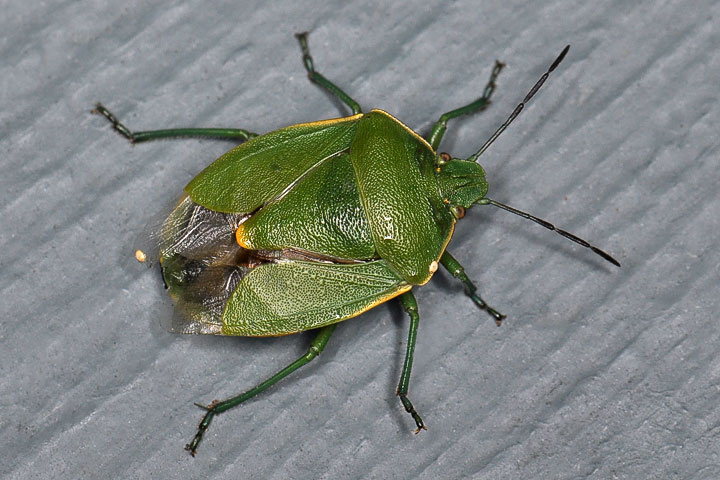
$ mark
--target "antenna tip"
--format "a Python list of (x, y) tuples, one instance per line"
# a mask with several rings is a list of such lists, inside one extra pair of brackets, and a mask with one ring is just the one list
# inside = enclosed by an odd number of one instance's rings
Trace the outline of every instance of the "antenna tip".
[(558, 56), (549, 69), (548, 72), (552, 72), (562, 61), (565, 57), (569, 51), (570, 45), (566, 45), (559, 56)]
[(618, 267), (621, 267), (621, 264), (614, 258), (610, 255), (596, 247), (590, 246), (591, 250), (600, 256), (607, 261)]

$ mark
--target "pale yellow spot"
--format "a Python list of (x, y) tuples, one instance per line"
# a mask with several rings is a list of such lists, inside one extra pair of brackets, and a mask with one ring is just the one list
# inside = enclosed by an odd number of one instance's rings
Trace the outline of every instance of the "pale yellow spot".
[(142, 250), (138, 249), (135, 253), (135, 257), (138, 262), (143, 263), (146, 261), (147, 257), (147, 256)]
[(430, 273), (434, 273), (437, 271), (438, 267), (438, 263), (437, 261), (433, 261), (429, 266), (429, 271)]

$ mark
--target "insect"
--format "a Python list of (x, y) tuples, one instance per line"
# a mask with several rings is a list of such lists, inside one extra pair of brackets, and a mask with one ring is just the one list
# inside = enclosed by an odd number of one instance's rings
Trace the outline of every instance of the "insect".
[[(488, 106), (503, 64), (497, 61), (481, 96), (469, 104), (441, 115), (425, 139), (383, 110), (362, 113), (358, 103), (316, 70), (308, 48), (307, 33), (297, 34), (309, 79), (351, 108), (352, 116), (290, 126), (260, 136), (244, 129), (193, 128), (132, 132), (100, 103), (93, 112), (107, 117), (115, 130), (133, 143), (163, 138), (194, 136), (235, 139), (244, 141), (211, 164), (186, 186), (184, 195), (157, 233), (159, 261), (166, 286), (180, 313), (170, 328), (174, 332), (250, 336), (279, 336), (313, 329), (316, 333), (307, 353), (252, 389), (234, 397), (201, 406), (206, 412), (187, 450), (194, 455), (213, 418), (255, 396), (321, 354), (337, 324), (397, 296), (410, 319), (407, 350), (396, 394), (416, 425), (416, 433), (427, 427), (407, 396), (419, 321), (418, 307), (411, 288), (427, 283), (441, 265), (460, 281), (476, 306), (490, 314), (499, 326), (504, 316), (484, 301), (458, 261), (446, 249), (456, 222), (472, 205), (492, 205), (529, 219), (587, 248), (617, 266), (621, 265), (613, 257), (582, 239), (539, 218), (486, 197), (488, 187), (484, 170), (476, 161), (518, 115), (568, 53), (567, 45), (512, 113), (476, 153), (464, 160), (437, 151), (450, 119), (484, 110)], [(146, 261), (146, 252), (137, 251), (137, 260)]]

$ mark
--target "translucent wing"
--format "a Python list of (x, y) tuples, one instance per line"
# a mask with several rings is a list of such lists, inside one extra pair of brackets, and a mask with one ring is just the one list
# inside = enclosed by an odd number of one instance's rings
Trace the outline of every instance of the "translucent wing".
[(222, 325), (222, 311), (239, 281), (261, 261), (242, 248), (235, 242), (235, 232), (238, 224), (247, 216), (214, 212), (195, 203), (186, 195), (158, 229), (151, 233), (151, 242), (155, 243), (154, 252), (159, 262), (166, 288), (174, 301), (177, 314), (168, 322), (163, 323), (168, 330), (178, 333), (220, 334)]

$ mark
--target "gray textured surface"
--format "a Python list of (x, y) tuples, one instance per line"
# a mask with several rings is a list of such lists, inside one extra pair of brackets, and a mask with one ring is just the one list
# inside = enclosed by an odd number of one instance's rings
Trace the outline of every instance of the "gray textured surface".
[[(716, 2), (531, 2), (414, 2), (415, 6), (329, 2), (306, 10), (295, 3), (171, 1), (164, 8), (140, 2), (23, 2), (5, 0), (0, 25), (0, 222), (0, 475), (4, 478), (442, 478), (720, 478), (719, 185), (720, 4)], [(534, 212), (608, 249), (624, 264), (619, 270), (542, 228), (488, 207), (473, 210), (459, 227), (451, 247), (491, 303), (509, 315), (502, 329), (478, 312), (444, 272), (417, 292), (422, 318), (410, 396), (430, 427), (418, 437), (394, 395), (408, 323), (397, 305), (384, 305), (339, 327), (322, 357), (266, 395), (216, 419), (195, 460), (182, 451), (202, 413), (192, 403), (227, 396), (249, 387), (305, 350), (309, 335), (272, 339), (182, 337), (163, 332), (157, 320), (163, 309), (158, 277), (132, 260), (133, 244), (146, 223), (174, 199), (185, 183), (231, 144), (209, 141), (165, 141), (132, 147), (88, 110), (101, 99), (132, 127), (239, 126), (263, 133), (288, 124), (338, 116), (338, 106), (305, 78), (293, 32), (312, 29), (311, 44), (319, 70), (340, 84), (366, 108), (382, 107), (424, 134), (439, 114), (477, 96), (496, 57), (506, 62), (492, 108), (481, 115), (453, 122), (442, 148), (460, 156), (472, 153), (505, 117), (565, 43), (572, 43), (570, 55), (521, 118), (483, 157), (494, 198)]]

